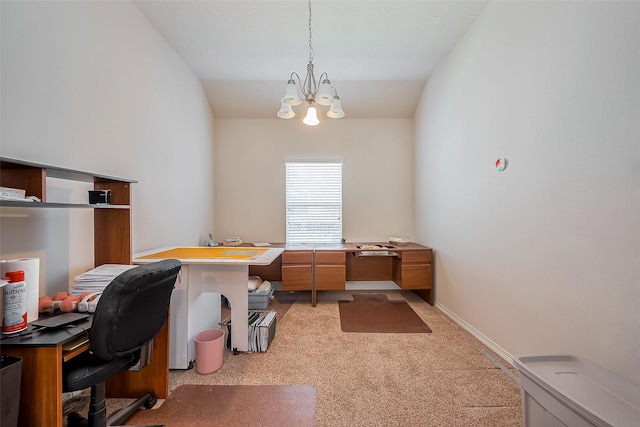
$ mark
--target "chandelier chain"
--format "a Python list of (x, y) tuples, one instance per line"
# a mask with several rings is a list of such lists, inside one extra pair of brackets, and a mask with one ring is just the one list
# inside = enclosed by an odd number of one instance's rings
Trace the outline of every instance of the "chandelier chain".
[(314, 57), (314, 51), (312, 45), (312, 15), (311, 4), (311, 0), (309, 0), (308, 4), (309, 14), (308, 29), (309, 27), (309, 62), (312, 62)]

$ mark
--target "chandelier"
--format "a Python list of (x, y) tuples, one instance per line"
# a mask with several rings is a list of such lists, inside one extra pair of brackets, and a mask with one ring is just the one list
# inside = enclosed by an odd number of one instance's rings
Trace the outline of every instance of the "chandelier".
[(313, 65), (314, 51), (312, 45), (312, 24), (311, 1), (309, 0), (308, 6), (309, 10), (309, 57), (306, 76), (302, 84), (299, 76), (296, 72), (292, 72), (288, 81), (285, 94), (281, 101), (281, 107), (277, 115), (281, 119), (289, 119), (295, 116), (292, 106), (299, 105), (302, 101), (298, 95), (298, 89), (295, 78), (304, 99), (309, 105), (306, 115), (302, 122), (311, 126), (316, 126), (319, 122), (314, 104), (326, 106), (330, 106), (327, 116), (331, 118), (341, 118), (346, 115), (342, 109), (340, 99), (335, 88), (331, 86), (331, 83), (326, 72), (320, 75), (320, 86), (318, 87), (314, 72), (314, 63)]

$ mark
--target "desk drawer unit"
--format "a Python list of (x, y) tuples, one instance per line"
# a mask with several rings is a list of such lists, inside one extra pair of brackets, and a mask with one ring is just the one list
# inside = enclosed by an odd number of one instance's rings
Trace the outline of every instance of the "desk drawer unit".
[(431, 289), (431, 251), (403, 251), (400, 258), (394, 261), (393, 270), (394, 282), (403, 289)]
[(316, 290), (344, 290), (346, 281), (346, 256), (345, 252), (339, 251), (318, 251), (315, 255), (315, 286)]
[(282, 255), (282, 290), (312, 290), (312, 251), (285, 251)]

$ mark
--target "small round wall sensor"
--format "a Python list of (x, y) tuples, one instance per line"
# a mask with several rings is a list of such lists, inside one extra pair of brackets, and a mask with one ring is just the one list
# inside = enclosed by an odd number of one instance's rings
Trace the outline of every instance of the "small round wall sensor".
[(502, 157), (498, 159), (497, 159), (495, 164), (496, 168), (499, 172), (501, 172), (505, 170), (507, 166), (507, 159)]

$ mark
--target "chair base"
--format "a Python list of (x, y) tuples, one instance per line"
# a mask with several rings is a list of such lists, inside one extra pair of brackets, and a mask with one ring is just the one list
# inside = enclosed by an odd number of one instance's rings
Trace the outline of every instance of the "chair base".
[[(89, 419), (86, 419), (76, 412), (70, 413), (67, 418), (67, 427), (115, 427), (120, 426), (132, 416), (143, 406), (150, 410), (158, 400), (151, 392), (146, 394), (130, 404), (107, 419), (104, 419), (104, 417), (96, 416), (96, 412), (101, 412), (101, 410), (107, 410), (104, 406), (104, 400), (97, 402), (97, 406), (106, 409), (100, 409), (96, 411), (96, 401), (95, 403), (92, 389), (92, 400), (89, 411)], [(147, 427), (167, 427), (164, 425), (152, 425)], [(89, 420), (92, 419), (91, 424)]]

